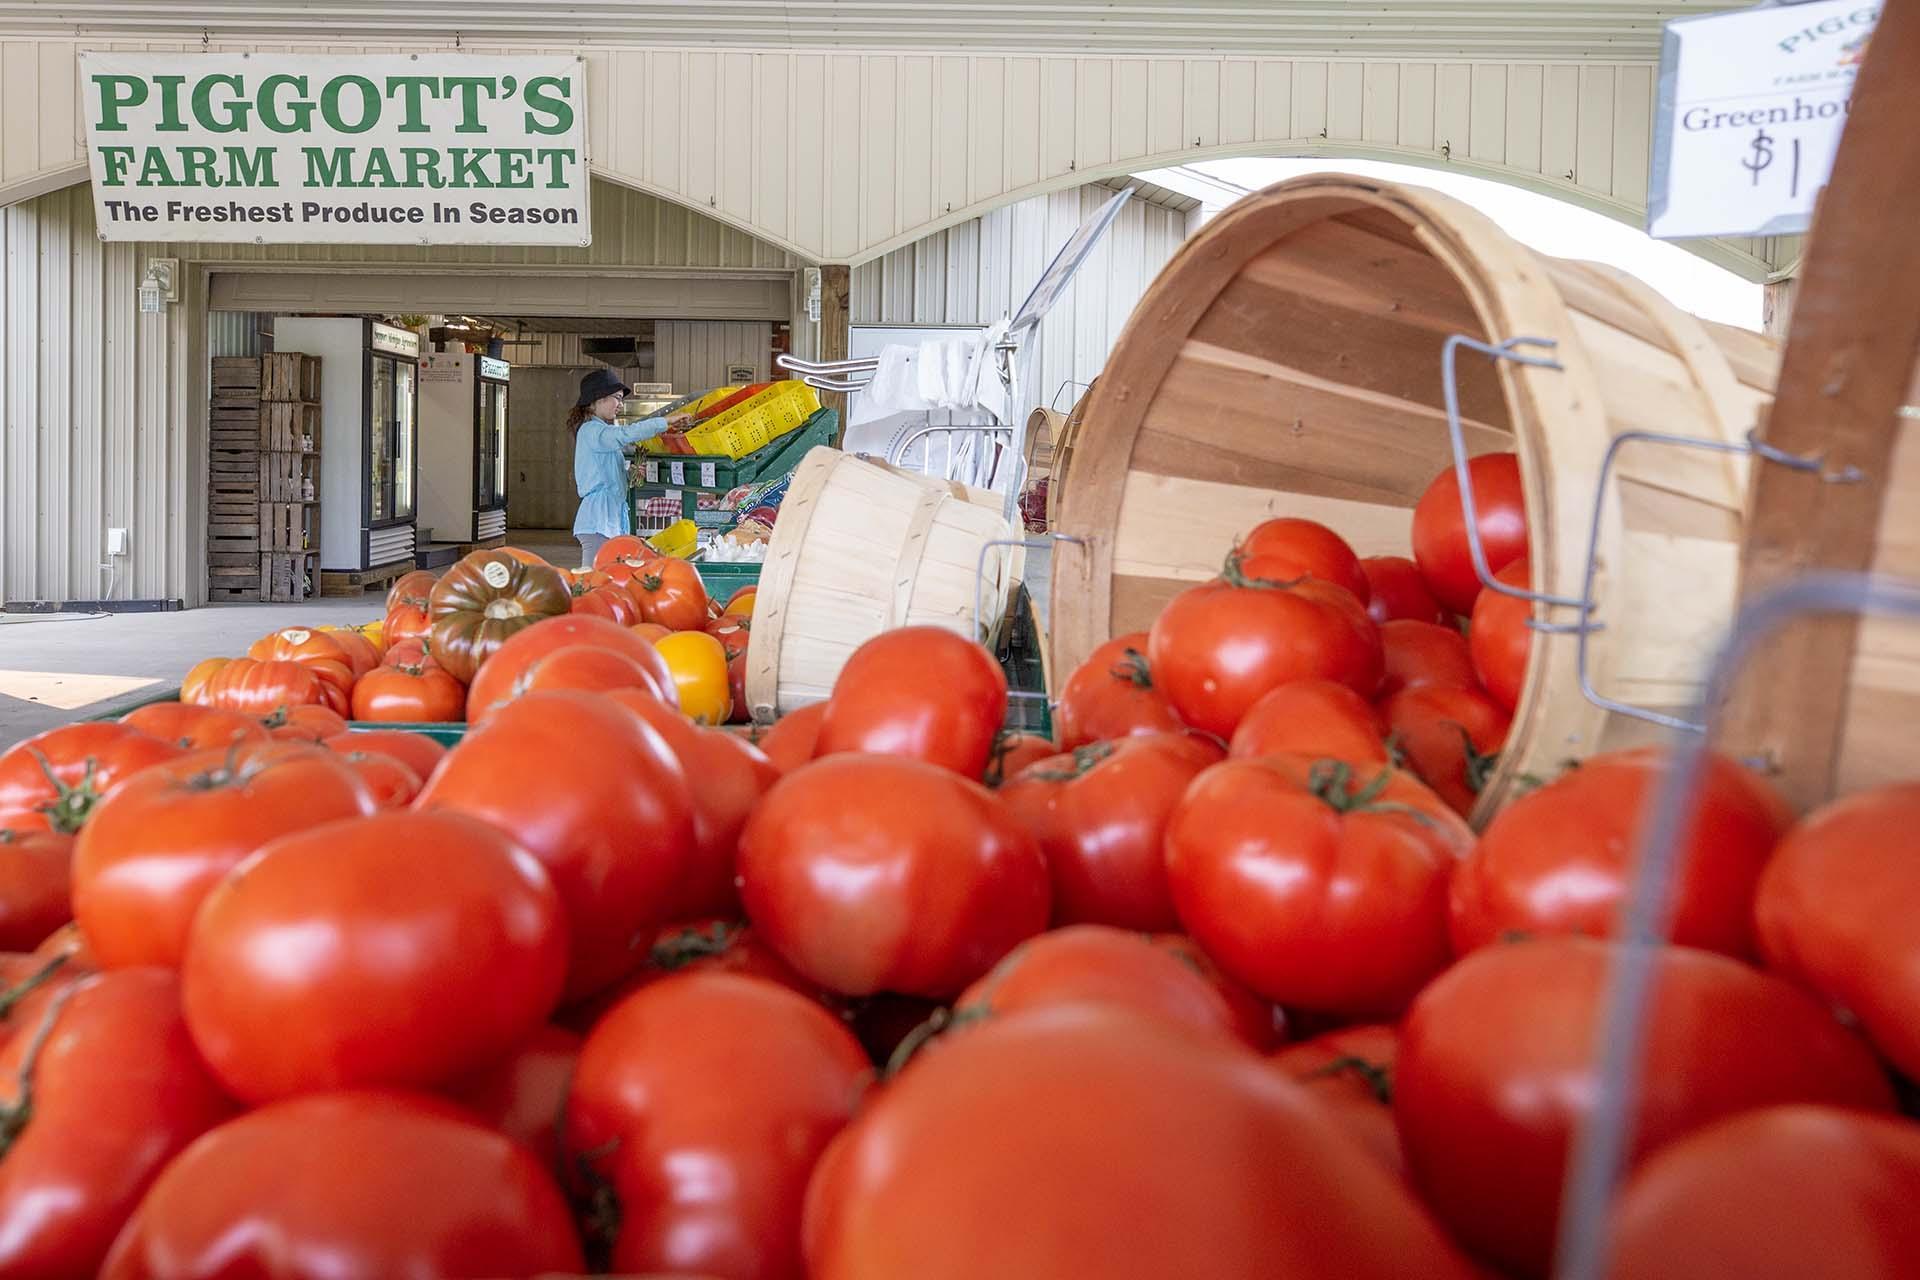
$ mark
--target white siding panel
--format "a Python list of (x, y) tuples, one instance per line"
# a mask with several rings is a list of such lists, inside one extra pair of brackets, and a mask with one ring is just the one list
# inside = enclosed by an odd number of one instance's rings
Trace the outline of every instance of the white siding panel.
[(1356, 62), (1340, 62), (1329, 68), (1327, 130), (1329, 139), (1355, 141), (1365, 137), (1364, 66)]
[(1037, 122), (1041, 111), (1040, 62), (1032, 58), (1010, 59), (1007, 66), (1006, 97), (1002, 134), (1006, 153), (1006, 189), (1012, 190), (1035, 183), (1040, 177), (1040, 140)]
[(660, 322), (655, 325), (654, 380), (672, 383), (678, 393), (725, 384), (728, 364), (741, 363), (753, 364), (757, 378), (769, 376), (771, 326), (762, 322)]
[(1504, 164), (1507, 127), (1508, 68), (1497, 65), (1476, 65), (1472, 70), (1469, 154), (1475, 161), (1492, 164)]
[(935, 201), (946, 212), (963, 208), (968, 199), (970, 153), (968, 143), (970, 71), (967, 58), (947, 56), (936, 59), (934, 98), (935, 105), (933, 134)]
[(1113, 157), (1113, 63), (1107, 60), (1089, 59), (1080, 64), (1076, 87), (1074, 160), (1077, 168), (1086, 168), (1107, 163)]
[(1301, 62), (1294, 65), (1292, 81), (1292, 137), (1312, 139), (1327, 137), (1327, 102), (1328, 68), (1325, 62)]
[(1421, 151), (1430, 151), (1437, 148), (1438, 143), (1434, 135), (1434, 114), (1437, 89), (1437, 69), (1433, 64), (1411, 63), (1403, 66), (1401, 73), (1400, 112), (1400, 141), (1402, 146)]
[(1654, 93), (1654, 77), (1652, 68), (1628, 67), (1617, 72), (1612, 135), (1613, 159), (1612, 192), (1616, 198), (1637, 207), (1645, 204), (1651, 141), (1651, 121)]
[(1365, 69), (1363, 137), (1369, 144), (1391, 144), (1400, 141), (1400, 66), (1393, 64), (1368, 64)]
[(767, 229), (773, 235), (784, 239), (791, 234), (789, 143), (792, 59), (761, 54), (754, 59), (754, 105), (752, 125), (754, 132), (750, 179), (754, 223)]
[(714, 98), (727, 92), (720, 78), (722, 62), (718, 54), (695, 52), (684, 56), (683, 98), (675, 105), (681, 123), (682, 153), (685, 175), (678, 188), (689, 197), (689, 203), (698, 209), (718, 208), (720, 125), (721, 108)]
[(1472, 105), (1472, 67), (1464, 64), (1444, 64), (1438, 67), (1435, 105), (1434, 146), (1447, 148), (1450, 157), (1465, 158), (1469, 149)]
[(1005, 148), (1001, 145), (1005, 126), (1006, 59), (997, 57), (982, 57), (974, 60), (972, 67), (973, 86), (970, 101), (972, 128), (969, 141), (970, 203), (984, 201), (1006, 189)]
[(1592, 190), (1611, 192), (1613, 168), (1614, 75), (1611, 68), (1581, 68), (1579, 74), (1579, 99), (1578, 146), (1575, 169), (1579, 185)]
[(898, 223), (908, 226), (923, 225), (933, 219), (933, 152), (936, 118), (934, 60), (928, 57), (901, 58), (897, 95), (900, 126), (896, 158), (898, 177)]
[(719, 59), (721, 80), (726, 90), (718, 95), (717, 110), (719, 137), (715, 163), (719, 171), (717, 191), (719, 211), (742, 220), (751, 220), (754, 210), (753, 190), (755, 179), (754, 157), (755, 130), (761, 87), (754, 77), (755, 59), (745, 54), (725, 54)]
[(1575, 181), (1580, 131), (1580, 68), (1571, 66), (1548, 67), (1543, 139), (1544, 172), (1548, 178)]
[(1509, 70), (1507, 109), (1506, 164), (1522, 172), (1537, 173), (1542, 171), (1542, 134), (1544, 71), (1538, 65), (1517, 65)]
[(1256, 115), (1260, 137), (1276, 140), (1296, 138), (1300, 136), (1292, 127), (1292, 64), (1284, 61), (1263, 61), (1259, 65), (1256, 81)]
[(1182, 137), (1185, 111), (1184, 64), (1177, 60), (1157, 59), (1149, 63), (1148, 106), (1149, 153), (1164, 154), (1179, 150), (1189, 142), (1191, 135)]
[[(895, 152), (913, 145), (911, 134), (904, 129), (862, 129), (854, 131), (862, 143), (860, 181), (862, 199), (860, 243), (873, 243), (890, 239), (899, 229), (894, 200), (907, 184), (897, 180), (896, 165), (903, 159)], [(865, 59), (859, 120), (895, 119), (897, 108), (897, 77), (900, 73), (899, 60), (890, 57)]]
[(1044, 177), (1052, 177), (1069, 172), (1075, 160), (1077, 141), (1077, 113), (1075, 65), (1051, 59), (1044, 67), (1042, 74), (1040, 115), (1037, 124), (1041, 142), (1041, 172)]
[(826, 218), (823, 240), (828, 260), (844, 261), (860, 247), (860, 216), (862, 188), (860, 166), (862, 138), (879, 131), (866, 128), (862, 116), (864, 95), (861, 80), (862, 58), (836, 54), (828, 59), (828, 75), (822, 87), (828, 102), (825, 138), (827, 188), (825, 192)]
[(1252, 60), (1226, 61), (1222, 69), (1220, 87), (1220, 142), (1230, 144), (1250, 142), (1256, 135), (1256, 65)]
[(1221, 65), (1216, 60), (1189, 61), (1184, 68), (1186, 101), (1183, 143), (1189, 140), (1196, 146), (1216, 146), (1221, 139), (1220, 101)]
[(1114, 153), (1119, 156), (1144, 155), (1148, 149), (1148, 95), (1149, 67), (1144, 61), (1133, 59), (1114, 63), (1111, 112)]
[(799, 55), (795, 60), (795, 73), (789, 91), (791, 129), (788, 148), (792, 217), (792, 239), (798, 244), (815, 245), (825, 241), (827, 102), (825, 81), (827, 58), (815, 55)]

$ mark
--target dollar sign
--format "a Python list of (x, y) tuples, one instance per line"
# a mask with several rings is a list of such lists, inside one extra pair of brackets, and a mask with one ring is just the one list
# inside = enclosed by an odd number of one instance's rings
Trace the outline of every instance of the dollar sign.
[(1757, 133), (1751, 145), (1752, 155), (1742, 159), (1741, 164), (1753, 174), (1752, 185), (1757, 186), (1761, 172), (1771, 164), (1773, 159), (1772, 139), (1762, 128)]

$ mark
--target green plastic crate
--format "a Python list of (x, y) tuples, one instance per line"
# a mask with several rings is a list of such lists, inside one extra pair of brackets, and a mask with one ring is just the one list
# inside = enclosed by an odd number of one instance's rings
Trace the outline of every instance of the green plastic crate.
[(456, 747), (465, 734), (469, 726), (463, 722), (374, 722), (350, 721), (348, 727), (351, 732), (382, 731), (396, 731), (417, 733), (430, 738), (448, 748)]
[(839, 431), (839, 415), (834, 409), (821, 409), (795, 430), (738, 460), (721, 455), (638, 455), (634, 463), (635, 492), (640, 496), (656, 496), (669, 489), (686, 493), (685, 517), (694, 518), (694, 491), (725, 492), (738, 487), (771, 479), (795, 468), (808, 451), (817, 446), (831, 443)]
[(693, 564), (710, 596), (724, 603), (727, 598), (744, 586), (755, 584), (759, 581), (763, 565), (759, 563), (704, 562), (695, 560)]

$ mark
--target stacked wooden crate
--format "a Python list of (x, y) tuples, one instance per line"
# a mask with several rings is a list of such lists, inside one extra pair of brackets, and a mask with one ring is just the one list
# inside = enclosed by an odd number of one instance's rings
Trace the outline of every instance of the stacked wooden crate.
[(292, 352), (259, 357), (215, 358), (212, 363), (209, 487), (209, 597), (214, 601), (295, 601), (313, 595), (317, 584), (319, 555), (320, 359)]

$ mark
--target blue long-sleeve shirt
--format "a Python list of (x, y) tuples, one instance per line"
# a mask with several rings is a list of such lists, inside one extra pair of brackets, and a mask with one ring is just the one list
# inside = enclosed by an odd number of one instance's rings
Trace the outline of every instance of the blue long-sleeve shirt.
[(589, 417), (576, 434), (574, 465), (576, 490), (581, 500), (572, 531), (577, 535), (594, 533), (609, 538), (631, 532), (631, 509), (628, 500), (627, 470), (622, 447), (663, 434), (667, 429), (666, 419), (657, 417), (621, 425)]

